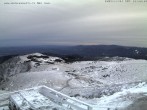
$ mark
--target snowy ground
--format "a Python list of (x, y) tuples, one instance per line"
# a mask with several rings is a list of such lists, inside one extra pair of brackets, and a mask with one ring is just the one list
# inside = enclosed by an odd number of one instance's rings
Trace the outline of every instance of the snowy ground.
[[(142, 97), (146, 97), (147, 91), (147, 83), (142, 83), (147, 81), (147, 60), (139, 60), (127, 59), (123, 61), (87, 61), (77, 62), (66, 64), (62, 59), (55, 57), (48, 57), (44, 56), (43, 58), (39, 57), (44, 55), (36, 53), (38, 54), (31, 54), (34, 55), (30, 57), (31, 61), (28, 58), (28, 55), (22, 56), (16, 59), (15, 60), (17, 66), (18, 67), (14, 69), (12, 68), (9, 70), (11, 74), (6, 81), (1, 83), (0, 89), (12, 91), (28, 88), (40, 85), (45, 85), (49, 87), (53, 88), (66, 94), (70, 96), (75, 97), (81, 100), (83, 100), (89, 103), (98, 105), (102, 107), (107, 107), (105, 106), (114, 107), (119, 107), (130, 106), (134, 102)], [(11, 63), (15, 61), (11, 60), (5, 64), (8, 69), (9, 66), (16, 67)], [(8, 73), (7, 69), (2, 72)], [(20, 69), (20, 71), (15, 71), (15, 69)], [(29, 69), (25, 68), (29, 65)]]
[(138, 105), (137, 107), (136, 105), (136, 108), (136, 109), (133, 109), (131, 108), (135, 106), (135, 105), (132, 104), (139, 99), (146, 99), (147, 95), (147, 85), (144, 81), (143, 83), (139, 83), (139, 84), (129, 89), (123, 89), (122, 91), (114, 93), (113, 95), (108, 96), (104, 96), (98, 99), (94, 99), (98, 101), (97, 102), (96, 106), (101, 107), (106, 107), (106, 106), (110, 108), (115, 108), (122, 109), (124, 108), (129, 110), (140, 110), (142, 108), (139, 108), (137, 109)]

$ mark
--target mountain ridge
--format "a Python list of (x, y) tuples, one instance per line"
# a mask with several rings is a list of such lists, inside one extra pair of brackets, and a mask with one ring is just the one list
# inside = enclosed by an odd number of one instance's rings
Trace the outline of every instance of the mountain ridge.
[(68, 58), (72, 60), (70, 61), (84, 61), (99, 60), (104, 58), (105, 57), (116, 57), (116, 56), (120, 57), (124, 57), (136, 59), (143, 59), (147, 60), (147, 48), (137, 47), (120, 46), (116, 45), (79, 45), (77, 46), (45, 46), (27, 47), (23, 47), (25, 48), (20, 47), (4, 48), (0, 48), (0, 63), (2, 63), (8, 59), (13, 57), (16, 56), (27, 54), (35, 53), (37, 52), (42, 53), (47, 55), (52, 56), (60, 57), (66, 60)]

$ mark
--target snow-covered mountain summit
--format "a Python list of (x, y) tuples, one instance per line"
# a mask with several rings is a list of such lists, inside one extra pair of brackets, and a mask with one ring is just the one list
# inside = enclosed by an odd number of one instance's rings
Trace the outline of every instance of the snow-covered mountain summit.
[(23, 62), (21, 63), (26, 62), (31, 62), (43, 64), (53, 64), (59, 62), (64, 62), (64, 60), (58, 57), (55, 57), (44, 55), (40, 53), (35, 53), (31, 54), (22, 56), (20, 56), (21, 61)]
[(55, 57), (44, 55), (40, 53), (34, 53), (32, 54), (31, 54), (20, 56), (15, 57), (10, 59), (6, 61), (0, 65), (0, 80), (4, 80), (3, 79), (5, 80), (10, 76), (20, 73), (35, 71), (40, 71), (42, 70), (38, 68), (37, 70), (37, 66), (38, 67), (44, 66), (46, 65), (46, 66), (51, 64), (60, 63), (58, 62), (62, 63), (61, 62), (63, 63), (64, 61), (63, 59), (56, 57)]

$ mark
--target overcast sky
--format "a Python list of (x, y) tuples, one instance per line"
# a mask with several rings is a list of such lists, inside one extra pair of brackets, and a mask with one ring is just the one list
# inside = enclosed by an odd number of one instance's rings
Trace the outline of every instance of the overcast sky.
[[(1, 0), (0, 3), (0, 47), (7, 46), (12, 46), (35, 45), (87, 45), (110, 44), (132, 46), (136, 46), (147, 47), (147, 3), (107, 3), (103, 0)], [(49, 2), (52, 4), (36, 5), (3, 5), (4, 1), (9, 1), (7, 2), (14, 1), (19, 2), (23, 1), (23, 2), (27, 1), (31, 2), (36, 1), (44, 1)]]

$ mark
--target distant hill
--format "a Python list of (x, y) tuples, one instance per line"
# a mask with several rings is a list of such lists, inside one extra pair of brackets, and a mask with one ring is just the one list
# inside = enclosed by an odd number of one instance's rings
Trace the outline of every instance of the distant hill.
[(69, 51), (70, 55), (72, 52), (73, 54), (81, 56), (87, 58), (92, 58), (90, 59), (94, 58), (107, 57), (113, 57), (117, 56), (121, 57), (125, 57), (137, 59), (146, 59), (147, 61), (147, 48), (131, 47), (120, 46), (112, 45), (94, 45), (92, 46), (78, 46), (74, 47), (71, 49)]
[(56, 56), (61, 57), (66, 60), (66, 59), (70, 59), (74, 61), (77, 60), (97, 60), (102, 59), (105, 57), (117, 57), (115, 56), (121, 57), (125, 57), (137, 59), (143, 59), (147, 60), (147, 48), (135, 47), (120, 46), (114, 45), (81, 45), (77, 46), (41, 46), (23, 47), (14, 47), (8, 48), (10, 47), (4, 48), (0, 48), (0, 56), (4, 56), (0, 58), (0, 63), (4, 61), (8, 58), (11, 58), (11, 55), (22, 55), (37, 52), (53, 56)]

